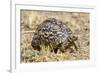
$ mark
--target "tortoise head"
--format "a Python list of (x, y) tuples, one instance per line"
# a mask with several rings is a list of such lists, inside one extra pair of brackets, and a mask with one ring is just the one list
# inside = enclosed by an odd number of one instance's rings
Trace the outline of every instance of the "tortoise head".
[(74, 35), (70, 35), (68, 38), (69, 43), (70, 42), (79, 40), (78, 39), (78, 37)]

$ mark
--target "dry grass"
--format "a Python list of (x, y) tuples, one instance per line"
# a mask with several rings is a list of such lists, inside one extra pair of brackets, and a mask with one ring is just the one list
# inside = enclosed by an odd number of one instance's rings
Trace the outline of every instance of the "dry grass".
[[(89, 32), (90, 31), (89, 24), (89, 13), (85, 13), (71, 12), (55, 12), (51, 11), (53, 12), (47, 11), (37, 11), (25, 10), (21, 10), (21, 62), (27, 63), (32, 62), (41, 62), (56, 61), (73, 60), (88, 60), (89, 58), (89, 42), (90, 44), (89, 35), (90, 37)], [(39, 24), (43, 21), (48, 18), (49, 18), (51, 17), (61, 20), (66, 23), (67, 26), (72, 30), (74, 34), (78, 36), (78, 42), (80, 45), (80, 50), (78, 51), (76, 51), (72, 53), (68, 52), (70, 51), (68, 49), (67, 51), (63, 53), (59, 52), (56, 54), (52, 52), (49, 51), (48, 47), (43, 46), (42, 51), (40, 51), (40, 52), (33, 49), (31, 45), (31, 41), (32, 41), (33, 34), (35, 31), (35, 30)]]

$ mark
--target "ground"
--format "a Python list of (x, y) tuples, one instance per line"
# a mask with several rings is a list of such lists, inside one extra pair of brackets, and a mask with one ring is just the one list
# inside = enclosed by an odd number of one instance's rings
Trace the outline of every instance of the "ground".
[[(89, 13), (75, 12), (63, 12), (57, 11), (59, 12), (49, 11), (42, 11), (26, 10), (21, 10), (21, 20), (20, 18), (21, 22), (20, 21), (21, 25), (21, 46), (20, 44), (21, 48), (20, 47), (21, 51), (21, 61), (22, 63), (39, 62), (44, 62), (57, 61), (74, 60), (88, 60), (90, 56), (89, 54), (90, 50), (89, 46), (90, 42), (89, 38), (90, 36), (90, 27), (89, 25), (90, 21), (89, 17)], [(39, 52), (39, 51), (34, 50), (34, 48), (32, 48), (31, 43), (33, 35), (33, 34), (35, 31), (35, 30), (45, 19), (49, 18), (52, 17), (58, 19), (62, 21), (71, 29), (74, 34), (74, 35), (78, 36), (78, 43), (80, 47), (79, 50), (71, 53), (68, 51), (67, 51), (63, 53), (58, 52), (58, 53), (55, 54), (54, 52), (50, 52), (49, 50), (43, 50)], [(46, 49), (45, 46), (44, 49)]]

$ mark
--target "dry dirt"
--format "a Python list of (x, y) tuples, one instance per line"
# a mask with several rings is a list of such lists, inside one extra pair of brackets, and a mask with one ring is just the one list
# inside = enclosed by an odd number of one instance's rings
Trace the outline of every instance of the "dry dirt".
[[(73, 60), (88, 60), (90, 56), (89, 54), (90, 48), (89, 50), (89, 45), (90, 41), (89, 38), (90, 34), (89, 36), (90, 29), (89, 25), (90, 21), (89, 17), (89, 13), (75, 12), (61, 12), (57, 11), (59, 12), (49, 11), (43, 11), (21, 10), (21, 38), (21, 63), (39, 62), (45, 62), (56, 61)], [(48, 50), (47, 50), (44, 52), (43, 50), (39, 52), (39, 51), (34, 50), (34, 48), (32, 48), (31, 43), (33, 35), (33, 34), (35, 31), (35, 30), (39, 24), (43, 21), (48, 18), (49, 18), (52, 17), (58, 19), (62, 21), (71, 29), (74, 34), (78, 36), (78, 43), (80, 47), (79, 50), (71, 53), (68, 51), (67, 51), (63, 53), (59, 53), (59, 52), (55, 54), (56, 53), (51, 52)]]

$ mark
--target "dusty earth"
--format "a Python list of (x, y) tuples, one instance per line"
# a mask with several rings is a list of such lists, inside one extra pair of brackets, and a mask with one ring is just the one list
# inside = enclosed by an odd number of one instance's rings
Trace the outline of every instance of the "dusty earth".
[[(20, 44), (21, 48), (20, 47), (21, 51), (21, 63), (39, 62), (44, 62), (57, 61), (74, 60), (88, 60), (90, 56), (89, 54), (90, 48), (89, 50), (90, 45), (89, 47), (90, 42), (89, 37), (90, 35), (89, 34), (90, 30), (89, 23), (90, 25), (89, 21), (90, 23), (89, 17), (89, 13), (75, 12), (61, 12), (57, 11), (59, 12), (49, 11), (43, 11), (21, 10), (21, 20), (20, 18), (21, 22), (20, 21), (21, 29), (21, 46)], [(78, 43), (80, 47), (79, 50), (71, 53), (68, 51), (67, 51), (63, 53), (59, 52), (55, 54), (54, 52), (50, 52), (49, 50), (44, 50), (46, 51), (43, 50), (39, 52), (39, 51), (33, 49), (35, 48), (32, 48), (31, 43), (33, 35), (33, 34), (35, 31), (35, 30), (38, 26), (43, 21), (48, 18), (50, 18), (50, 17), (58, 19), (62, 21), (71, 29), (74, 34), (78, 36)]]

